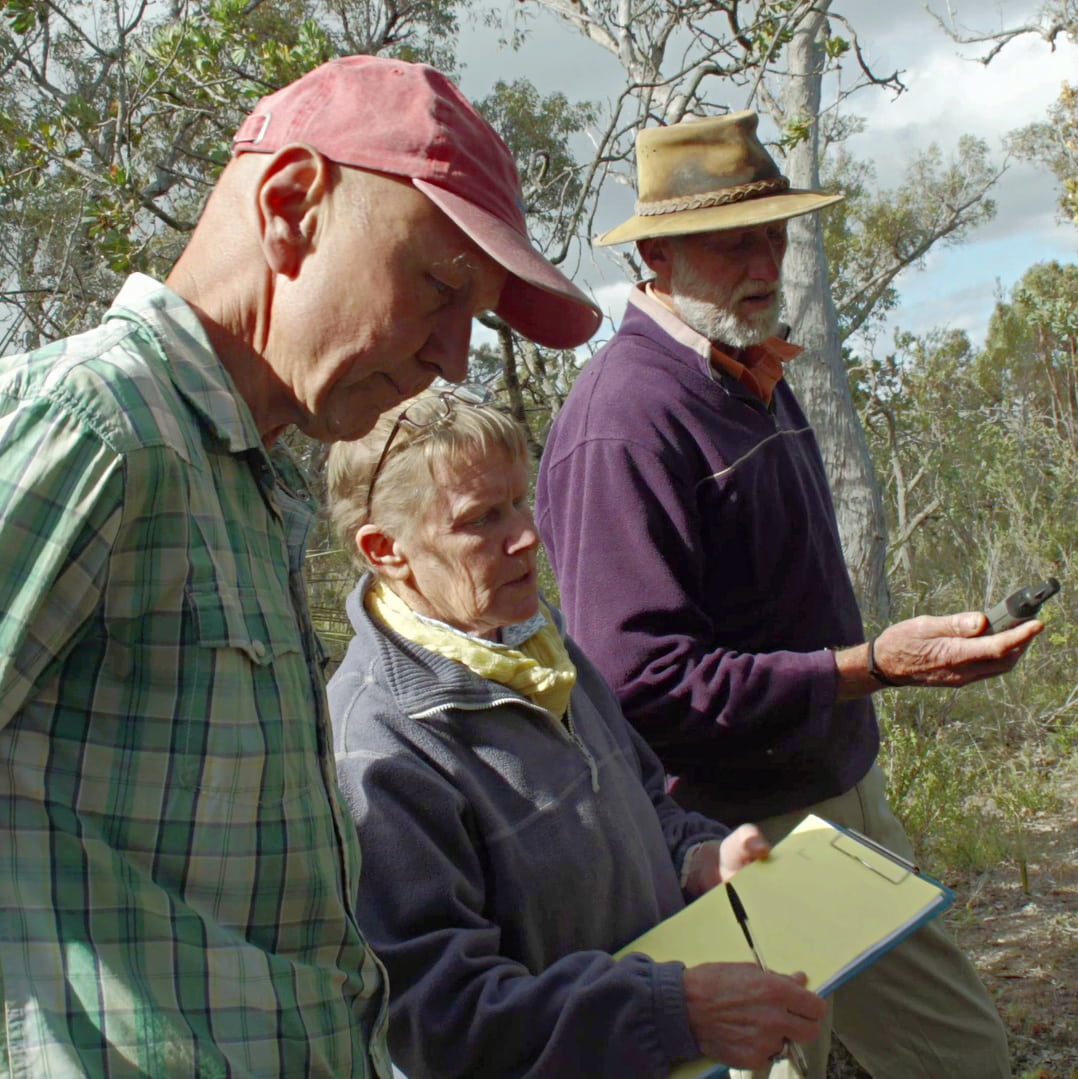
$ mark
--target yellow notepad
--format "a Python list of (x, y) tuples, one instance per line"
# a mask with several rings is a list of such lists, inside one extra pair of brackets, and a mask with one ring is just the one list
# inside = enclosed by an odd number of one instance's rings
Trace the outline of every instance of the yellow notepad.
[[(752, 863), (734, 877), (734, 884), (747, 913), (753, 937), (769, 969), (782, 973), (806, 972), (809, 988), (824, 996), (949, 905), (953, 897), (951, 891), (870, 840), (811, 815), (774, 847), (767, 860)], [(689, 966), (707, 962), (755, 962), (723, 888), (717, 887), (621, 949), (616, 956), (640, 951), (659, 961), (679, 960)], [(677, 1067), (670, 1079), (694, 1079), (699, 1076), (724, 1074), (725, 1067), (704, 1059)]]

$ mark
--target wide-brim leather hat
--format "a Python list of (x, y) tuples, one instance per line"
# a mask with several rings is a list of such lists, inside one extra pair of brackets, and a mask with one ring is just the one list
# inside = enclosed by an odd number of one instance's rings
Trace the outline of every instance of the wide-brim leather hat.
[(817, 210), (841, 200), (844, 195), (792, 188), (757, 137), (758, 115), (753, 111), (743, 111), (712, 118), (694, 119), (667, 126), (640, 129), (636, 139), (638, 196), (633, 217), (596, 238), (595, 243), (604, 246), (648, 238), (748, 227), (783, 220)]

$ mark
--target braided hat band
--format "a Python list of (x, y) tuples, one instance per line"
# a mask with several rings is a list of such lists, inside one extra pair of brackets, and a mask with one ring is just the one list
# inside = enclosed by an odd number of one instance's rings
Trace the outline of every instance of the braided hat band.
[(699, 194), (646, 203), (638, 200), (633, 209), (638, 216), (649, 216), (725, 205), (764, 195), (786, 192), (791, 187), (787, 177), (781, 176), (774, 179), (756, 181), (708, 194)]

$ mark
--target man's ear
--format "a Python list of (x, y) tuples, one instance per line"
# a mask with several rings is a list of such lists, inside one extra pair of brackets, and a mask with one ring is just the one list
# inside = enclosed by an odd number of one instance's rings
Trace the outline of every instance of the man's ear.
[(358, 550), (380, 575), (393, 579), (404, 580), (410, 572), (409, 560), (398, 540), (375, 524), (368, 523), (361, 526), (356, 532), (355, 541)]
[(312, 247), (320, 213), (324, 212), (327, 195), (330, 189), (330, 163), (319, 152), (304, 144), (291, 144), (273, 154), (262, 175), (257, 194), (262, 231), (262, 244), (267, 264), (273, 272), (291, 278), (296, 278), (305, 256)]
[(669, 238), (663, 237), (652, 237), (637, 241), (637, 250), (642, 260), (660, 281), (668, 281), (671, 273), (671, 255)]

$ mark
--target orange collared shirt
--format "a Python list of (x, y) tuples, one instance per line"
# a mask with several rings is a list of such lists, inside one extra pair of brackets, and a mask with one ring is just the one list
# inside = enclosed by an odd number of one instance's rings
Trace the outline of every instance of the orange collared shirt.
[(713, 366), (731, 375), (742, 385), (758, 396), (765, 404), (769, 406), (776, 383), (784, 377), (784, 363), (800, 354), (802, 348), (778, 337), (772, 336), (761, 343), (742, 350), (742, 361), (735, 359), (715, 346), (711, 346), (711, 361)]
[[(784, 376), (783, 364), (800, 354), (804, 349), (781, 338), (773, 336), (761, 343), (741, 350), (741, 360), (736, 359), (721, 350), (682, 322), (681, 326), (699, 340), (701, 345), (709, 348), (711, 366), (730, 375), (769, 406), (775, 386)], [(638, 287), (646, 297), (679, 319), (671, 304), (655, 290), (653, 281), (648, 280)]]

